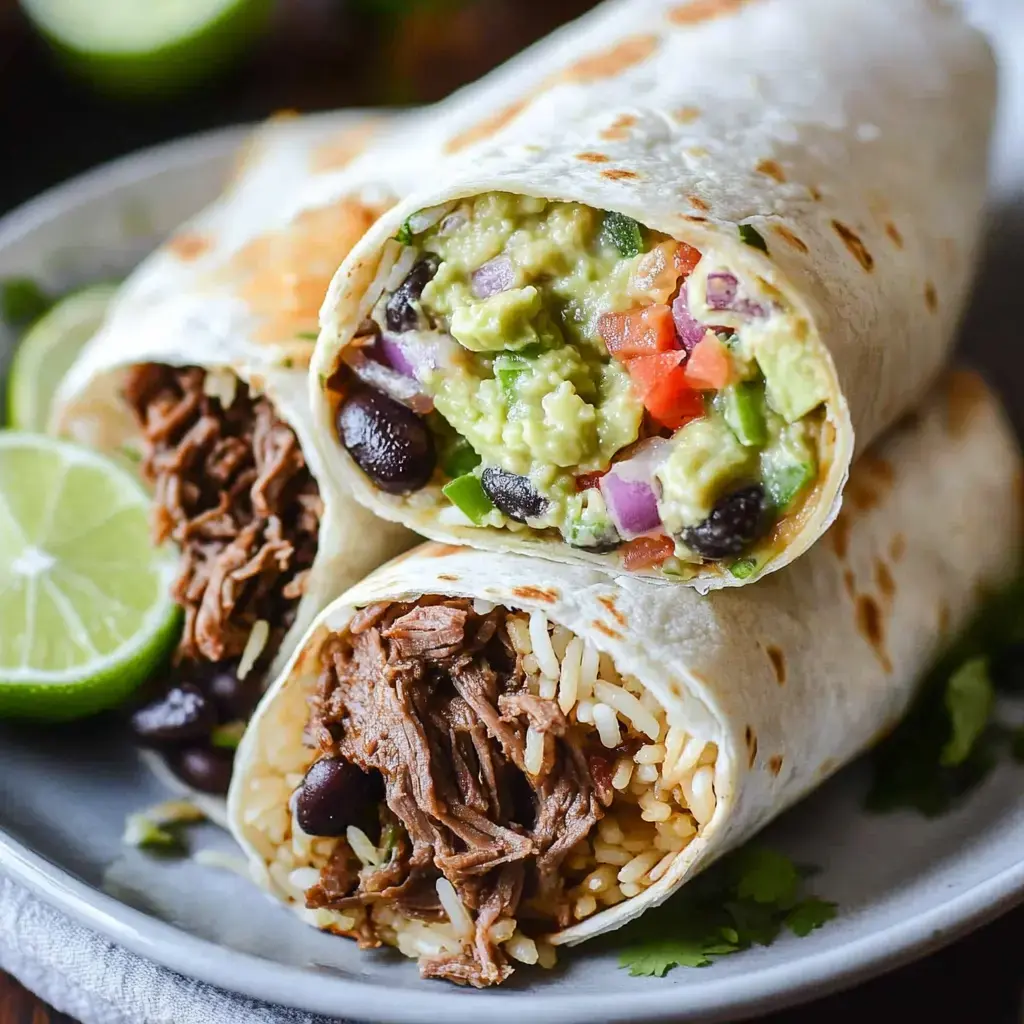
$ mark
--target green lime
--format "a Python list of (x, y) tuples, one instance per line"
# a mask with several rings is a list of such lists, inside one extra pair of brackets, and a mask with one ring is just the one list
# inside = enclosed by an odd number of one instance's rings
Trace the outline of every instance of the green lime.
[(267, 25), (275, 0), (21, 0), (25, 11), (72, 70), (89, 79), (99, 87), (124, 96), (171, 91), (205, 78), (228, 63), (237, 54), (246, 50)]
[(60, 381), (84, 345), (99, 327), (116, 289), (114, 284), (101, 284), (68, 295), (54, 306), (26, 332), (17, 349), (12, 363), (8, 384), (7, 424), (19, 430), (42, 432), (46, 430), (52, 397)]
[(148, 526), (149, 499), (139, 483), (127, 472), (97, 453), (44, 436), (0, 430), (0, 717), (23, 717), (52, 721), (76, 718), (117, 705), (164, 663), (180, 630), (180, 614), (169, 595), (177, 560), (173, 550), (152, 547)]

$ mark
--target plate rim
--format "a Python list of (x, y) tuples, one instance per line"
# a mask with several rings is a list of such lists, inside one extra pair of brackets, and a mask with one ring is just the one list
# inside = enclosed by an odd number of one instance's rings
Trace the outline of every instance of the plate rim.
[[(813, 952), (735, 976), (708, 980), (689, 992), (676, 984), (664, 983), (647, 991), (573, 994), (492, 990), (484, 993), (455, 991), (442, 986), (404, 996), (405, 990), (325, 972), (321, 969), (283, 964), (219, 945), (146, 914), (81, 881), (0, 828), (0, 870), (44, 901), (88, 928), (144, 958), (218, 988), (275, 1004), (334, 1017), (339, 1011), (359, 1020), (388, 1020), (428, 1024), (443, 1018), (451, 1024), (476, 1024), (484, 1007), (496, 1024), (519, 1024), (527, 997), (533, 1024), (583, 1024), (590, 1021), (625, 1022), (638, 1020), (719, 1021), (773, 1011), (840, 990), (924, 956), (1024, 901), (1024, 858), (931, 908), (836, 948)], [(58, 219), (92, 199), (144, 184), (147, 179), (177, 166), (197, 168), (226, 159), (251, 132), (252, 125), (238, 124), (187, 136), (125, 155), (58, 184), (0, 216), (0, 252), (43, 224)], [(268, 898), (254, 889), (256, 898)]]

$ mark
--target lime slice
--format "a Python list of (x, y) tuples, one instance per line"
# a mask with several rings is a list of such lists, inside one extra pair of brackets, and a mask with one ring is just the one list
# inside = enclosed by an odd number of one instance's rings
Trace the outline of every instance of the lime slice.
[(148, 523), (149, 498), (133, 476), (96, 453), (47, 437), (0, 430), (0, 717), (26, 717), (51, 721), (71, 719), (117, 705), (163, 663), (179, 632), (181, 615), (168, 594), (177, 568), (175, 552), (151, 546)]
[(234, 55), (251, 47), (254, 37), (266, 27), (275, 0), (23, 0), (21, 5), (69, 66), (103, 88), (128, 96), (144, 92), (163, 92), (204, 78), (227, 63)]
[(99, 327), (116, 289), (112, 283), (87, 288), (63, 298), (27, 331), (16, 351), (9, 376), (7, 419), (8, 425), (19, 430), (42, 432), (46, 429), (51, 401), (58, 384), (84, 345)]

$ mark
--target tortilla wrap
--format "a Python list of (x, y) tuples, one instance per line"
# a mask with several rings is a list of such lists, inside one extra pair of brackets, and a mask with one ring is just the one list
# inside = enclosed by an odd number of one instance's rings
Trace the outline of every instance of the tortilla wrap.
[[(531, 962), (551, 957), (544, 943), (573, 944), (614, 929), (660, 903), (716, 858), (738, 845), (893, 728), (906, 709), (923, 671), (975, 611), (982, 596), (1009, 582), (1019, 566), (1022, 517), (1020, 452), (999, 403), (975, 375), (956, 371), (942, 380), (920, 411), (905, 418), (853, 466), (844, 509), (828, 535), (800, 563), (752, 588), (701, 595), (628, 577), (613, 580), (591, 568), (431, 543), (401, 556), (348, 591), (318, 618), (282, 676), (265, 696), (243, 741), (229, 800), (230, 827), (249, 858), (254, 879), (306, 920), (324, 929), (396, 945), (436, 976), (438, 957), (472, 957), (479, 940), (442, 919), (428, 926), (392, 914), (369, 931), (353, 905), (305, 907), (343, 841), (359, 847), (349, 828), (344, 839), (312, 838), (298, 824), (305, 774), (318, 759), (318, 728), (305, 731), (323, 676), (322, 654), (328, 643), (356, 643), (348, 630), (359, 608), (379, 617), (378, 602), (415, 602), (424, 595), (471, 599), (481, 615), (492, 605), (530, 614), (531, 655), (542, 664), (532, 618), (543, 615), (554, 629), (550, 644), (562, 647), (559, 683), (549, 682), (547, 697), (569, 707), (569, 742), (595, 745), (596, 701), (614, 699), (621, 685), (660, 723), (636, 751), (630, 772), (651, 761), (675, 795), (618, 790), (588, 847), (575, 846), (562, 868), (569, 879), (568, 899), (580, 920), (541, 939), (544, 922), (520, 921), (505, 955)], [(691, 824), (672, 856), (649, 857), (647, 877), (618, 885), (615, 906), (589, 901), (582, 875), (625, 860), (612, 856), (594, 865), (592, 858), (640, 827), (656, 842), (689, 812)], [(583, 665), (590, 647), (601, 653), (598, 677), (620, 685), (586, 693), (583, 668), (565, 705), (563, 700), (569, 651), (564, 630), (584, 641)], [(653, 814), (609, 834), (607, 820), (625, 821), (631, 811), (621, 800), (636, 800)], [(507, 976), (502, 969), (488, 976), (478, 954), (476, 975), (440, 975), (484, 985)], [(333, 725), (333, 742), (363, 742), (355, 725)], [(369, 746), (383, 751), (390, 739), (383, 715)], [(435, 785), (441, 793), (445, 765), (430, 761)], [(393, 802), (389, 776), (388, 804), (404, 823), (401, 798)], [(401, 679), (406, 668), (389, 660), (391, 679)], [(358, 711), (350, 696), (344, 721), (355, 722)], [(685, 760), (691, 775), (678, 784), (676, 771)], [(627, 715), (619, 714), (617, 726), (629, 740)], [(628, 857), (648, 855), (641, 843)]]
[[(378, 514), (436, 539), (675, 581), (706, 590), (747, 584), (803, 555), (835, 518), (851, 459), (925, 394), (949, 352), (972, 272), (984, 194), (996, 79), (989, 46), (950, 5), (921, 0), (866, 5), (852, 0), (749, 0), (745, 2), (638, 0), (605, 5), (540, 53), (497, 112), (489, 105), (473, 123), (462, 110), (420, 125), (406, 140), (414, 149), (442, 146), (450, 158), (427, 185), (392, 208), (354, 249), (330, 285), (311, 375), (317, 443), (326, 469)], [(476, 522), (443, 494), (447, 470), (405, 485), (371, 479), (339, 440), (339, 415), (358, 383), (351, 372), (388, 297), (387, 277), (422, 237), (427, 248), (446, 233), (447, 216), (486, 196), (511, 194), (628, 216), (651, 236), (684, 243), (703, 258), (687, 281), (691, 320), (725, 326), (762, 365), (766, 333), (801, 343), (789, 350), (788, 373), (815, 377), (813, 400), (821, 399), (809, 425), (817, 472), (746, 553), (743, 573), (733, 574), (731, 557), (686, 553), (680, 531), (661, 518), (676, 550), (666, 564), (631, 564), (624, 547), (602, 552), (600, 534), (577, 544), (540, 512), (484, 511)], [(541, 509), (559, 504), (539, 483), (556, 470), (595, 497), (602, 487), (583, 478), (610, 467), (600, 436), (587, 457), (534, 454), (593, 408), (557, 418), (535, 398), (536, 422), (522, 427), (522, 413), (471, 375), (476, 392), (462, 418), (477, 431), (467, 439), (488, 467), (526, 477), (545, 497)], [(451, 315), (426, 311), (430, 344), (447, 339), (440, 358), (420, 344), (422, 329), (398, 337), (420, 389), (449, 420), (441, 399), (468, 355)], [(486, 303), (462, 269), (452, 272), (469, 312), (481, 313)], [(581, 331), (588, 346), (612, 345), (581, 299)], [(543, 289), (544, 269), (514, 266), (516, 290), (527, 281)], [(703, 296), (711, 268), (738, 296)], [(501, 344), (490, 339), (478, 377), (500, 376), (489, 358)], [(613, 310), (629, 309), (636, 296), (619, 296)], [(496, 253), (477, 246), (488, 267)], [(564, 254), (571, 275), (577, 252)]]
[[(136, 470), (143, 438), (139, 422), (125, 400), (124, 389), (135, 368), (149, 363), (206, 370), (203, 387), (229, 408), (235, 401), (234, 375), (247, 386), (250, 396), (268, 398), (276, 416), (293, 432), (324, 504), (316, 552), (290, 626), (279, 631), (277, 651), (267, 650), (260, 668), (270, 679), (279, 671), (316, 613), (334, 596), (412, 542), (412, 535), (399, 526), (381, 521), (326, 474), (313, 444), (306, 378), (322, 297), (336, 265), (396, 194), (384, 175), (373, 180), (351, 171), (361, 151), (402, 119), (350, 112), (307, 118), (279, 117), (256, 131), (243, 150), (235, 176), (223, 196), (180, 229), (132, 273), (118, 293), (105, 324), (80, 355), (56, 394), (53, 429), (97, 449), (131, 458)], [(206, 811), (223, 821), (223, 800), (203, 800)], [(152, 761), (163, 778), (174, 779), (155, 756)]]

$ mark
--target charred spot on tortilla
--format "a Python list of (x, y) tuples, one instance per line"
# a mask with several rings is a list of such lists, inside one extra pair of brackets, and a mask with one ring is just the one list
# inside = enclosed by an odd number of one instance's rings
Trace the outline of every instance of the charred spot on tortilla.
[(947, 375), (947, 423), (949, 432), (954, 438), (962, 435), (978, 410), (989, 403), (989, 390), (981, 377), (973, 371), (956, 370)]
[(885, 647), (885, 640), (882, 613), (877, 601), (870, 595), (861, 595), (857, 598), (856, 607), (856, 618), (858, 630), (870, 644), (883, 668), (888, 673), (892, 671), (892, 665)]
[(762, 159), (756, 166), (756, 171), (773, 179), (779, 183), (785, 183), (787, 179), (781, 165), (776, 161), (772, 159)]
[(705, 213), (710, 210), (710, 205), (703, 199), (699, 195), (688, 195), (688, 200), (691, 205), (697, 209)]
[(844, 561), (847, 557), (850, 533), (852, 524), (848, 512), (844, 510), (839, 513), (828, 533), (835, 553), (840, 561)]
[(609, 169), (601, 172), (601, 176), (611, 180), (625, 180), (638, 179), (639, 175), (635, 172), (623, 169)]
[(438, 543), (430, 543), (418, 552), (426, 557), (442, 558), (462, 553), (468, 549), (457, 545)]
[(782, 768), (784, 759), (782, 755), (773, 755), (768, 762), (769, 769), (773, 775), (777, 777), (780, 773)]
[(376, 119), (343, 131), (321, 143), (311, 153), (311, 167), (314, 172), (325, 172), (343, 169), (365, 150), (370, 142), (380, 131), (385, 121)]
[(694, 223), (699, 223), (703, 224), (708, 222), (708, 218), (700, 215), (682, 215), (682, 219)]
[(552, 604), (557, 602), (559, 595), (556, 591), (533, 586), (525, 586), (512, 589), (512, 594), (517, 597), (525, 601), (535, 601), (543, 603)]
[(791, 246), (804, 254), (809, 253), (809, 248), (805, 242), (791, 230), (784, 225), (774, 225), (773, 230), (777, 234)]
[(622, 640), (623, 638), (622, 634), (599, 620), (593, 620), (592, 626), (607, 637), (617, 640)]
[(846, 569), (844, 572), (844, 586), (851, 600), (855, 600), (856, 596), (856, 584), (854, 572), (850, 569)]
[(689, 124), (693, 123), (699, 118), (701, 113), (700, 108), (688, 105), (680, 108), (673, 112), (673, 116), (676, 121), (681, 124)]
[(868, 250), (859, 235), (851, 228), (834, 218), (831, 222), (833, 228), (850, 252), (866, 272), (872, 272), (874, 268), (874, 258)]
[(875, 578), (879, 592), (886, 601), (891, 601), (895, 594), (896, 590), (895, 582), (887, 565), (881, 558), (875, 558)]
[(816, 202), (820, 202), (823, 198), (823, 192), (816, 186), (808, 186), (808, 192), (811, 199)]
[(950, 607), (946, 601), (941, 600), (938, 607), (937, 620), (939, 633), (943, 636), (948, 635), (950, 628), (952, 619)]
[(453, 154), (492, 137), (514, 121), (517, 117), (527, 109), (534, 97), (532, 95), (525, 98), (514, 101), (497, 112), (451, 138), (444, 147), (446, 153)]
[(627, 623), (626, 617), (620, 612), (615, 603), (615, 599), (610, 596), (603, 596), (598, 598), (599, 603), (607, 610), (618, 623), (621, 627), (626, 627)]
[(565, 81), (586, 84), (616, 76), (647, 59), (657, 50), (661, 42), (661, 37), (656, 34), (640, 34), (628, 38), (607, 50), (583, 58), (573, 63), (557, 78)]
[(932, 281), (928, 280), (925, 284), (924, 291), (924, 300), (926, 306), (930, 313), (935, 313), (938, 308), (938, 296), (935, 286)]
[(769, 645), (766, 649), (766, 653), (770, 662), (777, 681), (778, 685), (784, 686), (787, 678), (787, 670), (783, 651), (777, 645)]
[(577, 159), (587, 162), (594, 163), (605, 163), (610, 161), (610, 157), (600, 153), (589, 151), (587, 152), (577, 153)]
[(748, 756), (748, 767), (752, 769), (756, 760), (758, 749), (758, 742), (756, 734), (749, 724), (745, 730), (745, 744), (747, 748)]
[(169, 252), (184, 262), (190, 262), (199, 258), (212, 248), (213, 242), (208, 235), (194, 231), (183, 231), (173, 236), (168, 244)]
[(903, 533), (896, 533), (891, 541), (889, 551), (891, 562), (898, 563), (902, 559), (906, 551), (906, 539)]
[(628, 138), (629, 134), (628, 130), (636, 124), (638, 119), (635, 115), (627, 114), (623, 114), (616, 117), (610, 126), (599, 133), (601, 138), (610, 141), (620, 141)]
[(691, 26), (737, 13), (743, 8), (761, 0), (689, 0), (689, 2), (681, 4), (670, 9), (667, 16), (668, 20), (674, 24), (684, 26)]
[(904, 245), (904, 241), (902, 235), (895, 224), (891, 221), (887, 221), (884, 226), (885, 233), (897, 248), (902, 249)]
[(438, 579), (448, 582), (458, 582), (460, 578), (453, 574), (439, 574)]

